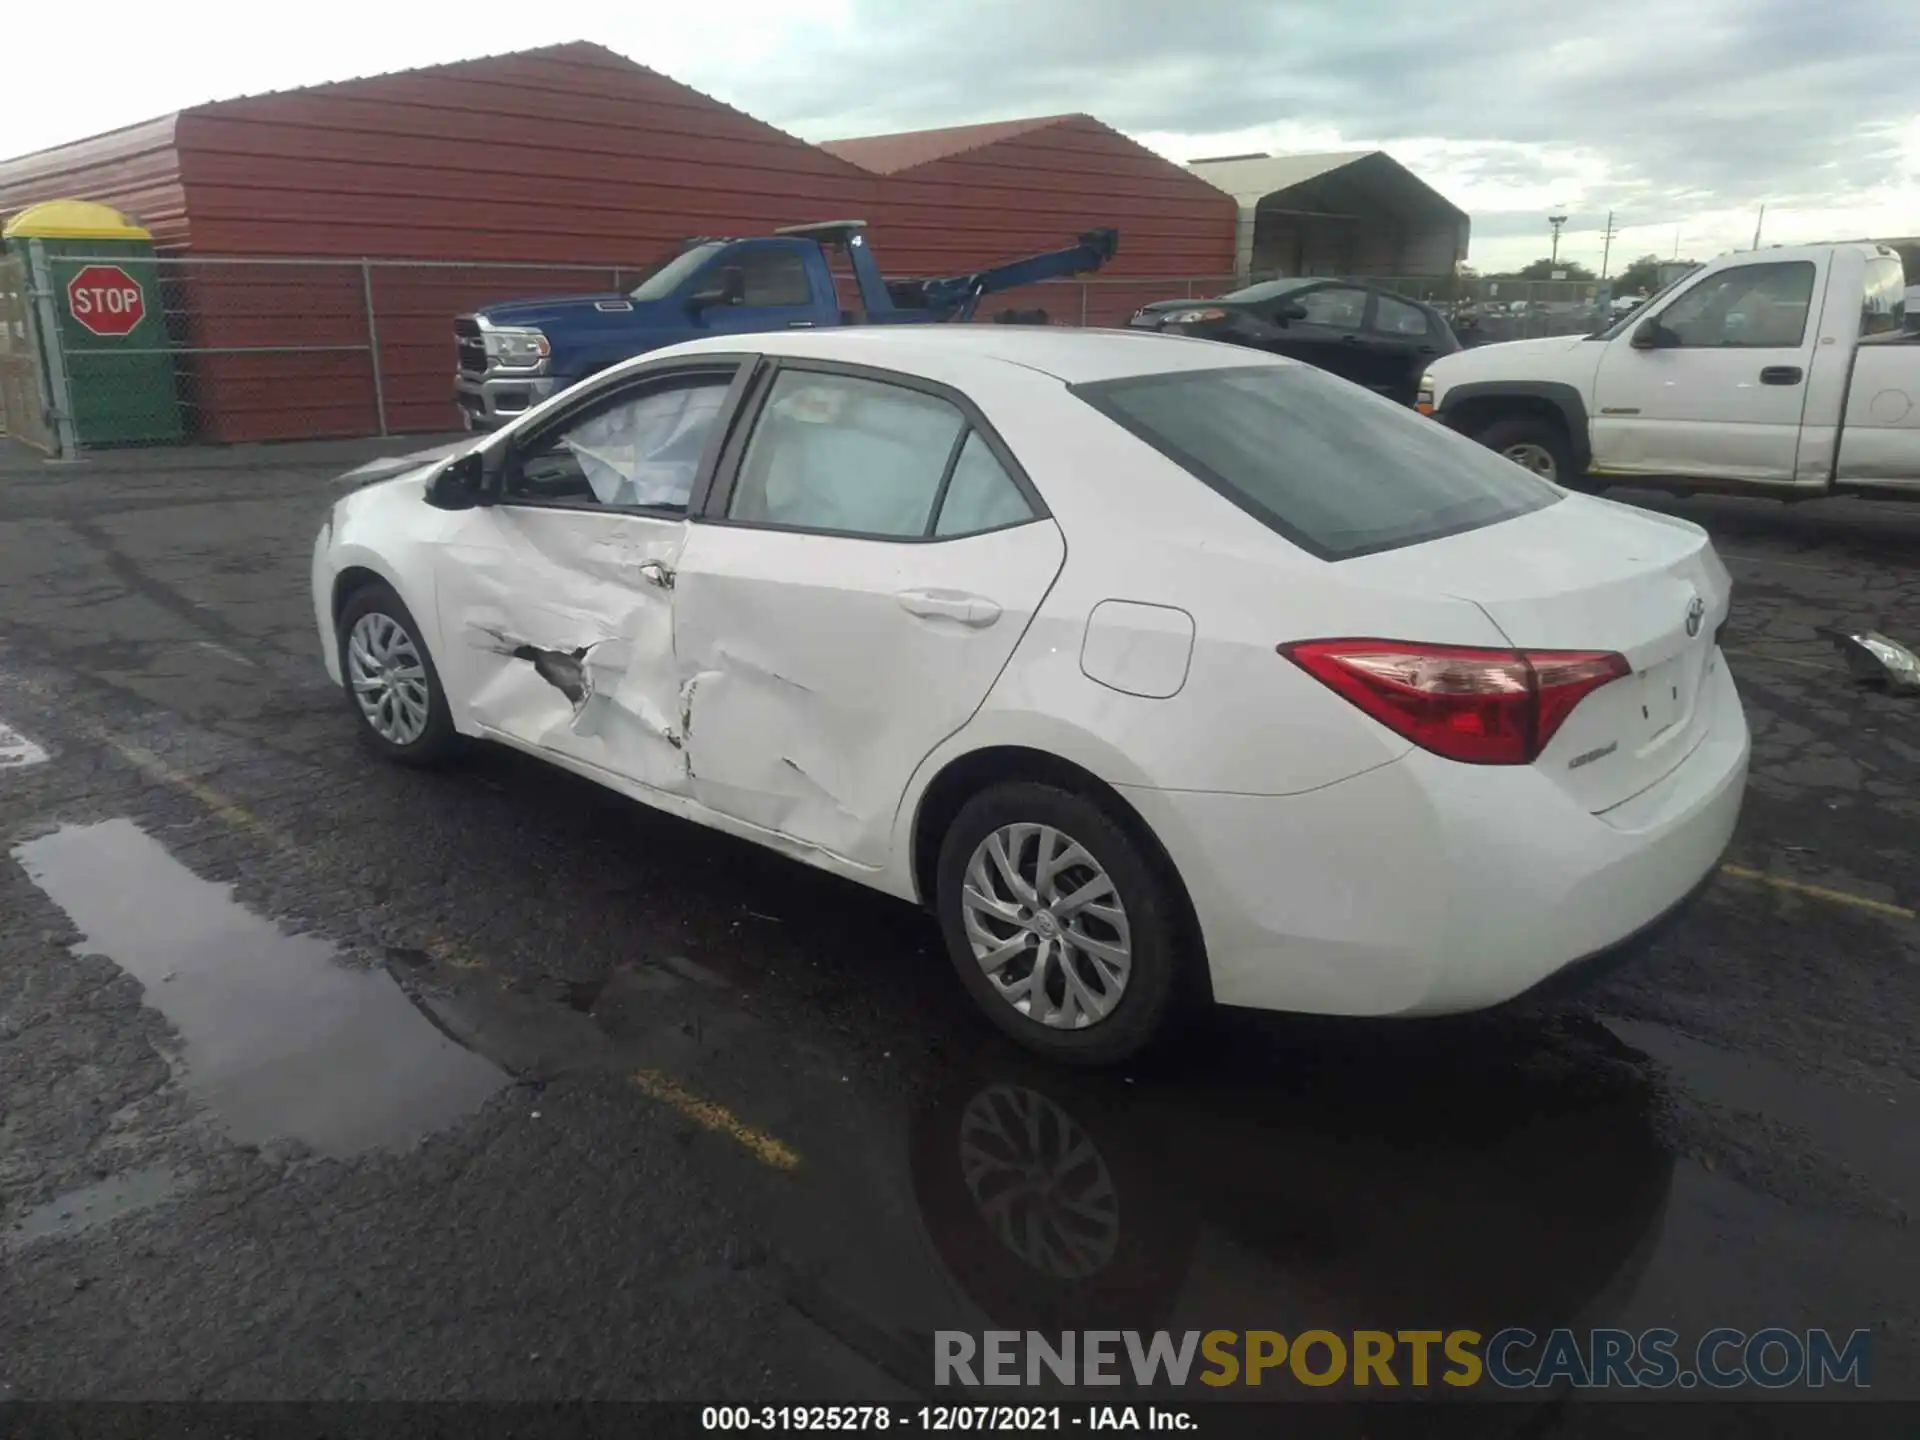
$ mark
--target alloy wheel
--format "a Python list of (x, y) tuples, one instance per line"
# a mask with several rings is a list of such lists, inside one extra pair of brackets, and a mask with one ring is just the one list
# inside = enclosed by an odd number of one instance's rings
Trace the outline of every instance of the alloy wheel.
[(1132, 969), (1131, 933), (1124, 905), (1113, 879), (1084, 846), (1053, 826), (1028, 823), (1003, 826), (983, 838), (968, 861), (961, 901), (965, 932), (974, 956), (995, 992), (1019, 1013), (1051, 1029), (1084, 1029), (1108, 1017), (1124, 995)]
[(347, 649), (348, 680), (357, 703), (371, 730), (390, 743), (403, 746), (417, 741), (427, 729), (430, 711), (429, 683), (418, 646), (405, 628), (388, 615), (370, 611), (357, 619), (349, 633)]

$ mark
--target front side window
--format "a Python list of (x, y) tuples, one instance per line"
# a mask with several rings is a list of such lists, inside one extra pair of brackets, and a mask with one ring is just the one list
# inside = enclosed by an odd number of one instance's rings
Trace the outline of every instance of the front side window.
[[(1489, 449), (1314, 367), (1265, 365), (1163, 374), (1073, 387), (1074, 393), (1249, 514), (1311, 554), (1330, 561), (1393, 549), (1504, 521), (1557, 502), (1563, 493)], [(1178, 496), (1168, 496), (1169, 515), (1178, 513)]]
[(1904, 268), (1900, 260), (1894, 257), (1878, 257), (1868, 261), (1860, 333), (1862, 338), (1904, 330), (1906, 321), (1906, 282)]
[(728, 506), (728, 518), (754, 524), (891, 539), (950, 538), (1028, 521), (1035, 513), (980, 432), (948, 400), (903, 386), (861, 377), (790, 370), (778, 375), (744, 454)]
[(515, 454), (505, 498), (621, 507), (632, 506), (686, 510), (696, 475), (729, 391), (731, 377), (702, 378), (696, 381), (665, 385), (614, 399), (535, 437), (525, 450)]
[(1684, 348), (1797, 348), (1804, 342), (1817, 268), (1808, 261), (1735, 266), (1704, 280), (1682, 295), (1657, 318), (1660, 325)]
[(1366, 291), (1344, 286), (1328, 286), (1295, 297), (1306, 312), (1305, 323), (1343, 329), (1357, 329), (1362, 325), (1368, 296)]

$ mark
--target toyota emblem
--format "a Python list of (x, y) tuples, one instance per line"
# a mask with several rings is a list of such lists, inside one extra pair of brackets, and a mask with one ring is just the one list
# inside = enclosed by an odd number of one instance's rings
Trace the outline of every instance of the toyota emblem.
[(1696, 595), (1691, 601), (1685, 614), (1685, 629), (1689, 637), (1696, 637), (1702, 628), (1706, 607), (1704, 600)]

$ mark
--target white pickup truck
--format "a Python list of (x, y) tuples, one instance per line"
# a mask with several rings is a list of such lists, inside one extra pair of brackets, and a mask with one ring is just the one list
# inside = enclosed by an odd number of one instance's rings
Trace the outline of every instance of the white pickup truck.
[(1906, 330), (1904, 269), (1896, 252), (1870, 242), (1733, 253), (1685, 275), (1610, 327), (1590, 336), (1525, 340), (1465, 350), (1436, 361), (1422, 378), (1417, 407), (1557, 483), (1576, 489), (1631, 483), (1674, 491), (1721, 490), (1799, 499), (1839, 493), (1920, 500), (1920, 334)]

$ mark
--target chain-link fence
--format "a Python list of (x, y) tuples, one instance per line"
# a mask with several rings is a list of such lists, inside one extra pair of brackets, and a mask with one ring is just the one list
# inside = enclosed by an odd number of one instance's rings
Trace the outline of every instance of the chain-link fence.
[[(61, 451), (111, 445), (337, 438), (449, 431), (462, 424), (453, 396), (456, 316), (510, 299), (625, 291), (646, 272), (637, 267), (315, 259), (161, 257), (137, 272), (116, 260), (72, 254), (44, 274), (34, 299), (51, 318), (42, 362), (47, 425), (8, 424), (16, 436), (51, 435)], [(1604, 319), (1596, 286), (1578, 283), (1440, 278), (1369, 278), (1369, 282), (1439, 307), (1465, 343), (1589, 331)], [(976, 318), (1078, 326), (1123, 327), (1135, 310), (1159, 300), (1212, 297), (1236, 288), (1233, 276), (1132, 277), (1101, 275), (1038, 284), (986, 297)], [(98, 266), (119, 271), (104, 294), (118, 312), (87, 311), (70, 289)], [(29, 387), (15, 385), (10, 405), (26, 403)], [(857, 310), (857, 295), (848, 289), (842, 304)]]

